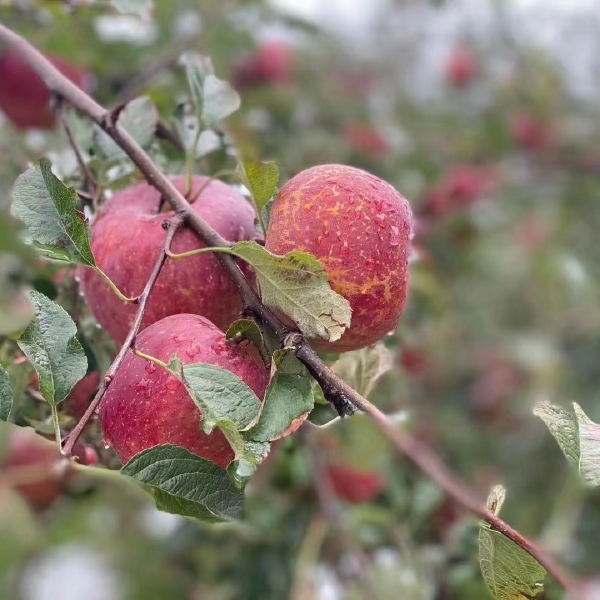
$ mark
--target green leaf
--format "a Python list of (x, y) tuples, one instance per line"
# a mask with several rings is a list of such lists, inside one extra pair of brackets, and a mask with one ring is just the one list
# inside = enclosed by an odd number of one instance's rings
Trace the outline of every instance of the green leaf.
[(234, 322), (229, 328), (226, 333), (226, 338), (229, 339), (239, 335), (248, 340), (255, 346), (260, 353), (263, 360), (267, 366), (270, 362), (269, 354), (266, 348), (264, 339), (261, 331), (256, 322), (250, 319), (241, 319)]
[(183, 55), (188, 82), (199, 123), (200, 129), (204, 129), (212, 127), (237, 110), (241, 104), (241, 100), (239, 96), (229, 83), (216, 77), (212, 71), (210, 59), (201, 56), (194, 52), (188, 52)]
[(263, 442), (276, 440), (292, 425), (293, 421), (314, 408), (314, 401), (311, 379), (305, 376), (287, 374), (277, 372), (272, 379), (266, 392), (263, 407), (257, 424), (247, 433), (250, 439)]
[(0, 365), (0, 420), (4, 421), (8, 421), (13, 404), (13, 392), (8, 372)]
[(382, 376), (392, 368), (393, 364), (393, 360), (391, 355), (385, 346), (380, 342), (373, 346), (368, 347), (355, 351), (345, 353), (336, 361), (332, 367), (335, 373), (340, 377), (361, 395), (368, 398), (374, 389), (377, 383)]
[(39, 377), (39, 388), (42, 395), (50, 404), (55, 405), (64, 399), (79, 380), (87, 373), (87, 359), (82, 347), (75, 336), (77, 332), (75, 324), (64, 309), (38, 292), (30, 291), (29, 297), (34, 306), (34, 318), (18, 341), (18, 345), (34, 367)]
[(76, 210), (77, 197), (74, 189), (66, 187), (51, 171), (51, 162), (43, 157), (38, 167), (33, 167), (18, 177), (12, 192), (13, 201), (12, 208), (14, 213), (26, 225), (28, 238), (45, 256), (54, 260), (70, 262), (91, 266), (96, 266), (90, 246), (90, 232), (82, 213)]
[(183, 381), (190, 394), (203, 413), (202, 429), (208, 434), (220, 422), (229, 420), (240, 432), (250, 427), (257, 418), (261, 407), (261, 402), (254, 392), (238, 377), (229, 371), (215, 365), (201, 363), (183, 366)]
[(255, 242), (247, 241), (234, 244), (231, 251), (252, 265), (257, 277), (263, 302), (270, 308), (291, 318), (308, 338), (318, 337), (331, 341), (338, 340), (350, 324), (351, 316), (351, 309), (347, 300), (332, 290), (328, 282), (327, 274), (319, 261), (310, 254), (298, 251), (292, 251), (283, 256), (274, 255)]
[[(146, 96), (142, 96), (129, 102), (119, 115), (118, 122), (138, 143), (141, 147), (147, 147), (153, 139), (159, 119), (159, 115), (157, 110), (150, 98)], [(101, 151), (107, 159), (113, 160), (125, 157), (125, 153), (116, 142), (101, 129), (97, 129), (97, 140)]]
[(541, 418), (557, 441), (561, 449), (570, 463), (575, 466), (585, 482), (595, 486), (600, 485), (600, 426), (589, 419), (579, 405), (575, 403), (569, 408), (558, 407), (547, 403), (541, 403), (534, 410), (534, 414)]
[(223, 432), (235, 454), (235, 458), (238, 459), (244, 456), (245, 452), (245, 444), (244, 439), (235, 424), (230, 420), (223, 420), (216, 423), (216, 426)]
[(138, 16), (143, 19), (150, 19), (153, 9), (153, 0), (110, 0), (110, 5), (119, 12), (125, 14), (130, 14)]
[(208, 74), (204, 81), (204, 102), (202, 114), (202, 121), (206, 127), (212, 127), (239, 109), (241, 102), (240, 97), (227, 81), (219, 79), (213, 74)]
[(243, 489), (250, 478), (256, 471), (257, 467), (266, 457), (270, 450), (270, 444), (263, 442), (246, 441), (244, 455), (238, 460), (231, 463), (228, 468), (228, 472), (230, 476), (239, 489)]
[(250, 192), (255, 202), (257, 210), (261, 211), (270, 199), (276, 192), (279, 181), (279, 166), (273, 161), (267, 162), (242, 162), (237, 165), (236, 172), (241, 181)]
[[(485, 582), (493, 596), (498, 600), (527, 600), (536, 598), (544, 592), (543, 582), (546, 576), (546, 570), (529, 554), (501, 533), (493, 529), (486, 523), (481, 523), (479, 535), (479, 556), (481, 571)], [(497, 515), (504, 501), (505, 491), (502, 486), (495, 486), (487, 500), (488, 509)]]
[(226, 520), (240, 517), (243, 510), (243, 495), (236, 487), (225, 470), (210, 461), (199, 457), (182, 447), (166, 444), (147, 449), (136, 455), (122, 469), (122, 473), (138, 481), (151, 488), (158, 508), (163, 511), (204, 520)]

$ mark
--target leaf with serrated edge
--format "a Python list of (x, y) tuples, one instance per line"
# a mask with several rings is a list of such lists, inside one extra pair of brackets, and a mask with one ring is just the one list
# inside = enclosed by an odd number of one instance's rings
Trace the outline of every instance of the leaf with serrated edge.
[(485, 582), (494, 597), (498, 600), (526, 600), (537, 597), (544, 592), (543, 584), (546, 574), (545, 569), (529, 554), (499, 532), (482, 526), (479, 533), (479, 554), (481, 571)]
[(332, 367), (335, 373), (339, 376), (361, 395), (368, 398), (372, 392), (380, 378), (392, 368), (393, 364), (392, 356), (383, 343), (377, 343), (376, 345), (350, 352), (345, 353), (336, 361)]
[(66, 187), (52, 172), (50, 161), (42, 157), (39, 167), (33, 167), (18, 177), (12, 191), (12, 211), (27, 226), (27, 236), (37, 249), (48, 258), (91, 266), (96, 266), (90, 246), (90, 232), (82, 213), (76, 210), (77, 197), (74, 189)]
[(578, 404), (573, 403), (572, 407), (564, 408), (551, 405), (547, 403), (542, 403), (535, 407), (534, 414), (541, 418), (555, 438), (561, 449), (571, 464), (575, 466), (582, 477), (588, 483), (596, 486), (600, 485), (600, 425), (592, 422)]
[(247, 162), (239, 163), (236, 169), (236, 173), (243, 184), (250, 192), (255, 202), (257, 209), (261, 211), (276, 191), (279, 181), (279, 167), (273, 160), (266, 162)]
[(4, 421), (8, 421), (13, 404), (13, 392), (8, 372), (0, 365), (0, 420)]
[(39, 377), (39, 389), (44, 398), (51, 404), (57, 404), (67, 396), (75, 384), (86, 375), (87, 367), (87, 359), (81, 345), (75, 336), (77, 332), (75, 324), (65, 310), (39, 292), (31, 291), (29, 297), (34, 306), (35, 316), (18, 341), (18, 345), (34, 367)]
[(154, 489), (158, 508), (164, 511), (202, 519), (223, 519), (239, 518), (243, 510), (243, 496), (233, 483), (226, 471), (217, 465), (192, 453), (184, 448), (167, 444), (147, 449), (136, 455), (122, 468), (122, 473)]
[[(149, 97), (143, 96), (130, 101), (127, 105), (121, 112), (118, 119), (118, 123), (137, 141), (140, 146), (145, 147), (152, 141), (155, 133), (159, 118), (159, 113)], [(125, 153), (115, 141), (102, 130), (97, 129), (97, 137), (100, 148), (105, 156), (110, 159), (115, 159), (126, 155)]]
[(281, 434), (287, 430), (295, 419), (308, 412), (314, 407), (314, 400), (312, 390), (312, 381), (306, 377), (281, 373), (276, 373), (272, 379), (266, 392), (262, 410), (257, 424), (247, 433), (250, 439), (263, 442), (276, 440)]
[(252, 265), (259, 283), (262, 300), (268, 307), (289, 317), (295, 322), (304, 335), (310, 338), (320, 337), (329, 341), (338, 341), (351, 322), (351, 309), (347, 300), (331, 289), (326, 272), (320, 262), (313, 255), (295, 250), (283, 256), (274, 255), (255, 242), (238, 242), (232, 246), (232, 252)]
[(237, 427), (238, 431), (242, 431), (250, 427), (257, 418), (261, 407), (261, 402), (254, 392), (238, 377), (229, 371), (218, 366), (210, 364), (198, 363), (183, 366), (183, 381), (190, 394), (203, 413), (202, 429), (208, 434), (221, 421), (229, 421)]
[[(479, 534), (479, 558), (481, 571), (485, 582), (493, 596), (498, 600), (526, 600), (538, 597), (544, 591), (543, 582), (547, 572), (532, 556), (501, 533), (493, 529), (486, 523), (481, 523)], [(501, 508), (506, 496), (506, 490), (501, 486), (495, 486), (488, 497), (486, 505), (488, 509), (497, 515)]]

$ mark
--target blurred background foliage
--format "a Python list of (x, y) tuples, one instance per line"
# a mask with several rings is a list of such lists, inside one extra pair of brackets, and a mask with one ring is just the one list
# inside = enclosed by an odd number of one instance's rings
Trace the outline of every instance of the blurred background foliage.
[[(374, 393), (374, 401), (436, 447), (454, 471), (483, 497), (496, 482), (509, 490), (503, 516), (520, 531), (537, 539), (578, 573), (597, 574), (600, 561), (600, 500), (596, 492), (581, 488), (543, 424), (531, 414), (536, 401), (577, 402), (597, 422), (600, 352), (600, 245), (599, 52), (600, 18), (597, 3), (475, 0), (400, 0), (313, 2), (242, 0), (156, 0), (152, 19), (119, 14), (100, 2), (0, 1), (0, 20), (46, 52), (66, 59), (93, 75), (93, 95), (109, 107), (146, 93), (168, 124), (187, 92), (180, 54), (191, 49), (211, 57), (218, 76), (230, 79), (242, 97), (242, 108), (227, 121), (226, 133), (245, 154), (278, 161), (284, 179), (313, 164), (335, 162), (360, 166), (389, 181), (409, 199), (418, 217), (409, 306), (396, 332), (384, 339), (395, 364)], [(322, 430), (311, 429), (281, 442), (248, 489), (247, 520), (241, 525), (204, 526), (157, 512), (142, 493), (109, 480), (73, 480), (53, 505), (36, 511), (0, 477), (0, 596), (27, 600), (91, 598), (95, 599), (344, 599), (479, 600), (488, 596), (477, 563), (477, 521), (444, 498), (438, 489), (392, 450), (366, 418), (359, 416)], [(4, 332), (25, 325), (30, 314), (22, 290), (33, 287), (62, 303), (79, 323), (92, 370), (107, 368), (114, 346), (94, 326), (82, 305), (72, 273), (38, 261), (19, 241), (8, 212), (10, 186), (31, 161), (48, 154), (61, 174), (76, 185), (79, 177), (63, 131), (20, 131), (0, 120), (0, 327)], [(17, 414), (19, 424), (38, 423), (46, 416), (37, 398), (30, 368), (19, 362), (13, 339), (0, 337), (0, 362), (7, 367), (20, 398)], [(208, 173), (236, 163), (226, 152), (212, 152), (198, 161), (197, 170)], [(166, 170), (181, 170), (181, 157), (164, 142), (151, 150)], [(85, 437), (110, 465), (113, 460), (93, 426)], [(123, 180), (112, 174), (106, 184), (113, 188), (136, 176), (126, 173)], [(550, 581), (545, 599), (563, 597)]]

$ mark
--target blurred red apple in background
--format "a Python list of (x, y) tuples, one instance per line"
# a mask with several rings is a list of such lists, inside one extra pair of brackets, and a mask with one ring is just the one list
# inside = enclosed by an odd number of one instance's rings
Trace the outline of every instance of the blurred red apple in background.
[(386, 142), (380, 133), (372, 126), (365, 123), (353, 122), (345, 125), (342, 131), (342, 136), (347, 146), (353, 150), (370, 157), (377, 158), (385, 154), (388, 148)]
[(521, 147), (528, 150), (539, 150), (548, 146), (550, 142), (550, 133), (548, 125), (540, 118), (533, 114), (526, 112), (519, 112), (509, 116), (509, 128), (511, 137), (516, 144)]
[(383, 476), (377, 472), (358, 469), (348, 465), (338, 464), (329, 464), (326, 468), (326, 472), (330, 480), (333, 489), (337, 497), (349, 503), (355, 503), (368, 502), (374, 499), (385, 487), (385, 480)]
[(446, 80), (453, 86), (458, 88), (462, 88), (468, 85), (476, 78), (479, 73), (479, 62), (477, 57), (471, 49), (463, 45), (457, 45), (451, 51), (446, 60), (444, 71)]
[[(45, 129), (50, 129), (55, 126), (56, 118), (51, 109), (50, 105), (51, 95), (43, 81), (29, 65), (17, 54), (9, 49), (5, 49), (0, 56), (0, 109), (14, 126), (20, 129), (38, 128)], [(48, 57), (52, 64), (76, 85), (87, 91), (92, 83), (89, 75), (61, 58), (55, 57)]]
[(234, 86), (240, 90), (262, 85), (276, 85), (285, 83), (290, 80), (294, 67), (294, 53), (292, 47), (281, 41), (270, 41), (261, 44), (255, 54), (241, 60), (233, 67), (232, 79)]

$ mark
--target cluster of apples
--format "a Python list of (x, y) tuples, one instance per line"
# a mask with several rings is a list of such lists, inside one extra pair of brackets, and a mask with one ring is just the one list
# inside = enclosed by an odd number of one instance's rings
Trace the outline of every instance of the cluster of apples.
[[(347, 299), (352, 309), (352, 323), (338, 342), (314, 341), (317, 348), (334, 353), (370, 346), (395, 328), (406, 301), (412, 218), (409, 204), (391, 185), (357, 168), (339, 165), (322, 165), (300, 172), (283, 186), (274, 200), (265, 247), (279, 256), (295, 249), (311, 253), (323, 263), (333, 289)], [(175, 353), (183, 364), (202, 362), (217, 365), (236, 374), (262, 399), (269, 381), (269, 369), (254, 352), (226, 338), (223, 331), (240, 316), (240, 299), (225, 270), (212, 254), (202, 254), (166, 263), (151, 295), (135, 348), (166, 362)], [(125, 463), (143, 449), (166, 443), (177, 444), (224, 467), (234, 458), (226, 438), (217, 429), (208, 436), (198, 429), (200, 412), (180, 381), (162, 369), (130, 352), (122, 363), (100, 406), (100, 421), (105, 440)], [(127, 296), (140, 295), (165, 238), (161, 223), (174, 213), (160, 211), (161, 194), (144, 182), (115, 193), (103, 207), (92, 226), (92, 248), (98, 265)], [(256, 238), (253, 209), (241, 193), (228, 184), (195, 175), (190, 197), (195, 199), (191, 205), (221, 236), (232, 242)], [(77, 269), (81, 288), (96, 319), (118, 343), (124, 342), (137, 307), (118, 298), (95, 271), (83, 266)], [(174, 236), (173, 252), (182, 253), (203, 246), (192, 230), (182, 229)], [(173, 183), (183, 193), (185, 184), (183, 176), (172, 176)]]
[[(362, 170), (342, 165), (321, 165), (301, 171), (281, 188), (273, 204), (265, 247), (279, 256), (293, 250), (307, 251), (319, 259), (326, 269), (331, 287), (350, 302), (353, 322), (338, 342), (314, 341), (315, 347), (328, 352), (346, 352), (373, 344), (395, 328), (406, 302), (408, 278), (408, 261), (412, 231), (412, 214), (408, 203), (391, 185)], [(226, 338), (224, 331), (239, 317), (241, 300), (226, 271), (212, 254), (204, 254), (167, 262), (154, 286), (135, 345), (138, 350), (166, 362), (174, 353), (183, 364), (203, 362), (216, 365), (235, 373), (262, 399), (270, 378), (270, 369), (252, 349)], [(100, 423), (105, 442), (113, 447), (123, 464), (146, 448), (165, 443), (177, 444), (224, 467), (234, 458), (229, 444), (219, 429), (207, 436), (198, 427), (203, 416), (181, 382), (161, 368), (129, 352), (114, 378), (100, 406)], [(139, 296), (146, 283), (164, 242), (163, 221), (174, 214), (163, 209), (159, 192), (142, 182), (117, 192), (101, 207), (92, 224), (92, 248), (97, 264), (127, 297)], [(17, 128), (51, 128), (56, 122), (50, 107), (50, 96), (43, 82), (18, 56), (7, 50), (0, 57), (0, 108)], [(232, 185), (195, 175), (189, 196), (193, 209), (221, 236), (231, 242), (256, 239), (254, 210), (244, 196)], [(119, 299), (94, 270), (81, 266), (76, 270), (81, 289), (95, 318), (117, 343), (122, 344), (131, 328), (137, 306)], [(276, 45), (267, 45), (252, 59), (256, 77), (248, 77), (250, 61), (242, 70), (247, 83), (270, 83), (281, 81), (289, 68), (289, 52)], [(171, 250), (178, 254), (203, 246), (193, 231), (184, 228), (176, 233)], [(60, 59), (51, 58), (54, 64), (77, 85), (86, 88), (89, 77)], [(86, 377), (82, 411), (98, 381), (98, 373)], [(172, 182), (184, 194), (185, 177), (173, 174)], [(250, 269), (241, 265), (252, 278)]]

